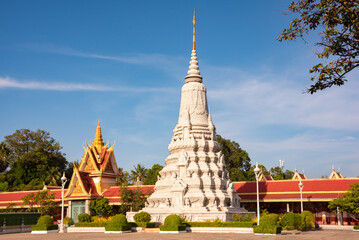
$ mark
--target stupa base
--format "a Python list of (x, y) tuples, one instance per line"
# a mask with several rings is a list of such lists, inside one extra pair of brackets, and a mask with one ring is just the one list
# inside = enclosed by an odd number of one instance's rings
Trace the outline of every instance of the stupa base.
[[(255, 216), (255, 212), (249, 212), (243, 208), (231, 208), (229, 207), (224, 210), (221, 210), (217, 208), (212, 208), (190, 209), (180, 208), (182, 209), (174, 208), (145, 208), (140, 211), (148, 212), (151, 216), (151, 222), (159, 222), (163, 223), (166, 217), (172, 214), (176, 214), (184, 218), (188, 222), (202, 222), (207, 220), (211, 220), (220, 219), (223, 221), (233, 221), (232, 217), (234, 213), (239, 213), (243, 215), (250, 214), (253, 219)], [(139, 212), (127, 212), (126, 216), (128, 221), (134, 222), (133, 216)]]

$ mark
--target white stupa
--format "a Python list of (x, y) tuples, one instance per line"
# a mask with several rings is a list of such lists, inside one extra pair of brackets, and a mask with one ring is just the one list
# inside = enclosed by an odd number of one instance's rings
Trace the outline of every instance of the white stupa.
[[(225, 221), (231, 221), (233, 213), (246, 212), (246, 210), (240, 206), (240, 199), (237, 194), (232, 182), (229, 178), (229, 174), (225, 167), (224, 157), (221, 151), (220, 145), (217, 141), (215, 127), (212, 121), (208, 108), (206, 93), (206, 88), (202, 82), (202, 77), (199, 70), (195, 45), (195, 17), (193, 17), (193, 47), (189, 69), (182, 88), (180, 109), (178, 122), (173, 131), (173, 137), (168, 147), (170, 154), (166, 159), (166, 163), (159, 176), (155, 186), (154, 192), (147, 200), (148, 204), (141, 210), (150, 213), (152, 217), (152, 221), (163, 222), (166, 216), (173, 214), (185, 215), (188, 221), (202, 221), (208, 219), (214, 219), (218, 217)], [(135, 213), (128, 213), (130, 221)]]

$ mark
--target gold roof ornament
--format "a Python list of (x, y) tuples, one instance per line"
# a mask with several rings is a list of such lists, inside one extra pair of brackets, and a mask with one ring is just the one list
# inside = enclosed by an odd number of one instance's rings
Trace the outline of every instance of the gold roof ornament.
[(195, 17), (195, 11), (194, 9), (193, 16), (193, 50), (197, 49), (196, 48), (195, 43), (195, 22), (196, 24)]
[(93, 147), (94, 145), (95, 149), (96, 147), (97, 153), (101, 153), (102, 147), (103, 149), (104, 143), (102, 137), (101, 129), (99, 121), (98, 120), (98, 125), (96, 129), (96, 133), (95, 138), (92, 144)]

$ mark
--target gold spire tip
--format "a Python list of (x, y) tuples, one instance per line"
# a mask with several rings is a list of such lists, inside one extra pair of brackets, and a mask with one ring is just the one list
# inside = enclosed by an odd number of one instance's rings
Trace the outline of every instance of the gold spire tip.
[(194, 8), (193, 17), (193, 50), (195, 50), (196, 49), (195, 44), (195, 22), (196, 24), (195, 17), (195, 10)]

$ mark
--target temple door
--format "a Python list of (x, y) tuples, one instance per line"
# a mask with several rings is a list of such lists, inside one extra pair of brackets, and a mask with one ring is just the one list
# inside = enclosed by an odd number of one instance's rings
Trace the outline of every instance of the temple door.
[(72, 201), (71, 208), (72, 208), (71, 211), (71, 217), (74, 223), (78, 222), (78, 220), (77, 216), (81, 213), (85, 213), (85, 201)]

